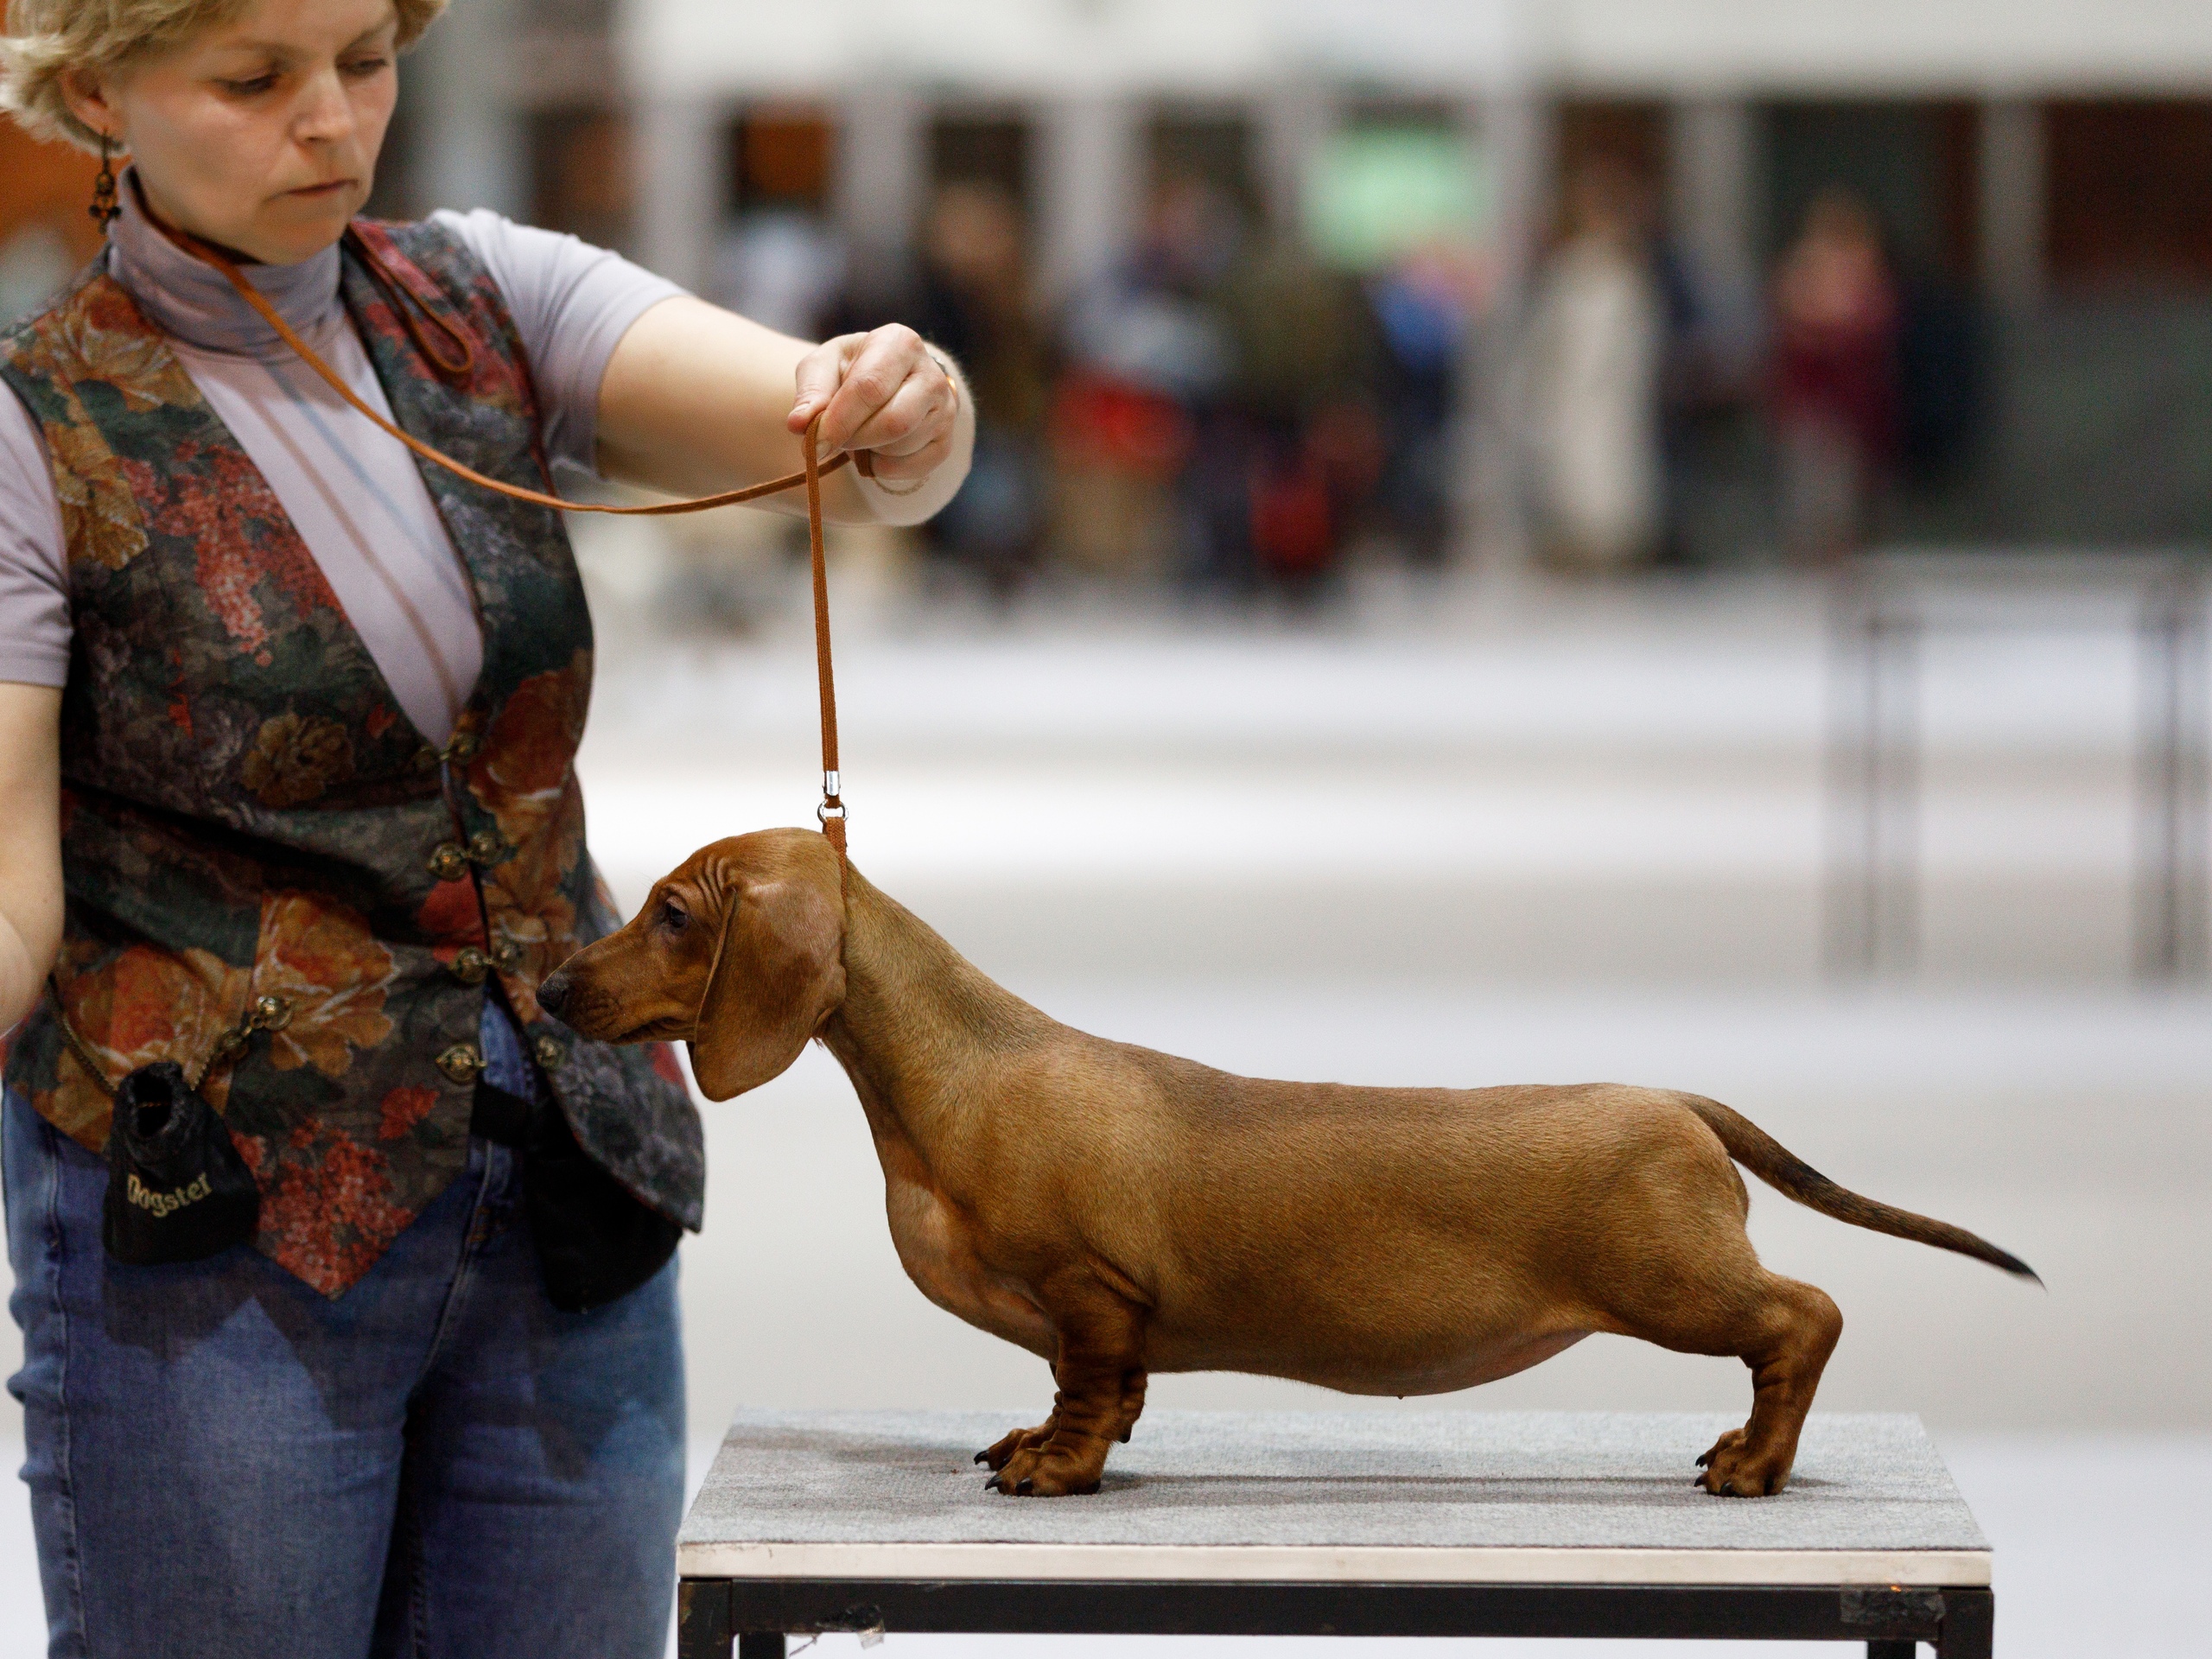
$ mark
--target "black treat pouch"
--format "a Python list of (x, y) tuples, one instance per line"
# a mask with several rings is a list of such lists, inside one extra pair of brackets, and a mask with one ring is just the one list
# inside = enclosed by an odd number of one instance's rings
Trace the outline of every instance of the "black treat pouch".
[(107, 1254), (129, 1265), (156, 1265), (201, 1260), (253, 1237), (258, 1224), (259, 1190), (222, 1120), (174, 1062), (160, 1061), (139, 1068), (124, 1077), (116, 1091), (108, 1151), (110, 1174), (103, 1208), (102, 1238)]
[(563, 1312), (584, 1312), (611, 1303), (647, 1281), (664, 1265), (680, 1242), (682, 1228), (639, 1200), (582, 1149), (559, 1106), (548, 1099), (534, 1103), (479, 1079), (471, 1124), (478, 1134), (520, 1148), (524, 1207), (549, 1299)]

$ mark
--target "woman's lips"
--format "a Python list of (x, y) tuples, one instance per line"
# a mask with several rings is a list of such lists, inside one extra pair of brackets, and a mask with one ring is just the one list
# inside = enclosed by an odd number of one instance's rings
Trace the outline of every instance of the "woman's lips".
[(351, 181), (341, 179), (322, 184), (298, 188), (287, 193), (296, 197), (318, 197), (336, 192), (350, 186)]

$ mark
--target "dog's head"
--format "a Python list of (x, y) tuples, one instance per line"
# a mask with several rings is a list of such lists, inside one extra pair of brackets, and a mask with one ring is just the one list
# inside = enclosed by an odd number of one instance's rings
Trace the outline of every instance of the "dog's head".
[(618, 1044), (652, 1040), (689, 1040), (695, 1077), (709, 1099), (724, 1100), (770, 1080), (788, 1067), (844, 996), (843, 914), (837, 853), (823, 836), (792, 828), (758, 832), (710, 843), (657, 883), (636, 917), (619, 931), (572, 955), (537, 990), (538, 1003), (582, 1036)]

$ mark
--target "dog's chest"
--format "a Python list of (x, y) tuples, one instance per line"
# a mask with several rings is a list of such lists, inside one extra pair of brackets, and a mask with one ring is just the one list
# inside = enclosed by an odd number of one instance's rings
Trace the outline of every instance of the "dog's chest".
[(959, 1214), (931, 1184), (887, 1166), (887, 1211), (894, 1247), (908, 1275), (930, 1300), (970, 1324), (1049, 1357), (1058, 1344), (1049, 1320), (1021, 1284), (989, 1268), (978, 1256)]

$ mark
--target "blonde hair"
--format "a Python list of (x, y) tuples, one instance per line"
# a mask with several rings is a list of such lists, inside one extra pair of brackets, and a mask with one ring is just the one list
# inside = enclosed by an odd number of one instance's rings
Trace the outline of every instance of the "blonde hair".
[[(231, 22), (245, 10), (251, 0), (8, 0), (6, 35), (0, 37), (0, 105), (35, 138), (66, 139), (88, 149), (99, 150), (101, 137), (71, 114), (60, 86), (64, 76), (77, 70), (106, 71), (178, 46), (206, 29)], [(448, 0), (394, 0), (399, 47), (411, 46), (444, 9)]]

